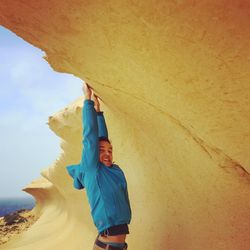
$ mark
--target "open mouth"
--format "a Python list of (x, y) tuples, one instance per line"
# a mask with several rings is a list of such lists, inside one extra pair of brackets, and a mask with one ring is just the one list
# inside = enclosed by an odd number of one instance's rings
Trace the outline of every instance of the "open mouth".
[(110, 160), (109, 159), (105, 159), (103, 160), (104, 162), (109, 164), (110, 162)]

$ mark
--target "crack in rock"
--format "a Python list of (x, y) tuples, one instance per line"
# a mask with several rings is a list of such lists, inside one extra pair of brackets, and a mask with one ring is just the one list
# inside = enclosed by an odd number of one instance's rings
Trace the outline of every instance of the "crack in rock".
[(234, 160), (227, 155), (220, 149), (209, 145), (204, 141), (200, 138), (194, 134), (177, 119), (173, 116), (171, 114), (167, 113), (156, 106), (139, 97), (118, 88), (115, 88), (106, 84), (99, 82), (100, 81), (91, 80), (87, 77), (87, 82), (94, 82), (104, 87), (109, 88), (113, 90), (129, 96), (151, 107), (157, 111), (168, 117), (172, 122), (183, 129), (201, 148), (217, 165), (223, 169), (228, 173), (236, 175), (238, 177), (245, 178), (249, 184), (250, 182), (250, 175), (246, 169), (240, 164), (235, 160)]

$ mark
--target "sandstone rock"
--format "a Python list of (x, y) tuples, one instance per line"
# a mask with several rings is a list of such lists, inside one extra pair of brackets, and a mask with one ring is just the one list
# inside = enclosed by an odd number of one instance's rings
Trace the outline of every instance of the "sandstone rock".
[[(249, 1), (245, 0), (233, 1), (157, 1), (114, 1), (84, 0), (58, 1), (54, 0), (22, 1), (12, 1), (2, 0), (0, 7), (0, 23), (30, 43), (46, 52), (46, 59), (56, 71), (70, 73), (88, 82), (102, 99), (114, 150), (115, 161), (122, 167), (127, 176), (133, 215), (128, 241), (130, 249), (137, 250), (179, 249), (190, 250), (232, 249), (243, 250), (250, 248), (250, 192), (249, 185), (250, 160), (249, 156), (250, 138), (250, 71), (250, 27)], [(31, 249), (54, 250), (56, 246), (62, 250), (91, 249), (97, 233), (91, 219), (87, 199), (84, 192), (73, 190), (72, 181), (66, 172), (65, 165), (79, 163), (81, 152), (81, 99), (77, 101), (49, 118), (49, 126), (62, 140), (61, 145), (63, 152), (53, 165), (42, 171), (42, 177), (24, 189), (37, 199), (36, 213), (42, 215), (30, 231), (17, 241), (6, 245), (6, 249), (27, 250)]]

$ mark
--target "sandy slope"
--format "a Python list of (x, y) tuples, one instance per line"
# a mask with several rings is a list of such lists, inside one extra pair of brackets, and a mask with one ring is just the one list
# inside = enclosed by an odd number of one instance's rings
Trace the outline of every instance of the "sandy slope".
[(20, 236), (19, 235), (25, 231), (33, 224), (37, 221), (38, 217), (36, 216), (32, 210), (26, 210), (22, 211), (17, 211), (18, 215), (19, 215), (27, 221), (9, 224), (9, 226), (4, 219), (4, 217), (0, 217), (0, 245), (4, 244), (10, 240), (13, 240), (16, 236), (16, 238)]
[[(131, 234), (128, 239), (129, 248), (133, 250), (173, 250), (193, 250), (230, 249), (245, 250), (250, 248), (250, 183), (249, 179), (250, 165), (249, 151), (250, 143), (250, 87), (250, 43), (250, 7), (247, 0), (231, 1), (190, 0), (184, 1), (135, 1), (129, 0), (119, 1), (79, 0), (63, 1), (49, 0), (28, 1), (12, 1), (2, 0), (0, 7), (0, 23), (28, 41), (46, 52), (48, 62), (57, 71), (71, 73), (89, 82), (104, 101), (104, 109), (114, 149), (114, 159), (124, 170), (127, 176), (133, 215)], [(96, 235), (84, 191), (73, 190), (71, 178), (66, 174), (65, 165), (79, 162), (81, 153), (81, 114), (82, 100), (78, 100), (48, 119), (50, 127), (62, 140), (62, 153), (50, 167), (42, 172), (42, 178), (33, 182), (26, 190), (38, 200), (37, 210), (41, 215), (38, 221), (17, 240), (7, 243), (4, 249), (33, 250), (69, 250), (91, 249)]]

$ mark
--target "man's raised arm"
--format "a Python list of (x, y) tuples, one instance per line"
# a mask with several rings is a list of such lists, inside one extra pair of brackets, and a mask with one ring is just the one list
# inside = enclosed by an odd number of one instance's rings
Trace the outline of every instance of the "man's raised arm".
[(83, 120), (83, 145), (84, 147), (82, 155), (82, 163), (86, 169), (87, 170), (93, 170), (97, 168), (99, 159), (99, 146), (98, 133), (97, 116), (96, 111), (94, 107), (94, 103), (91, 99), (92, 94), (93, 94), (91, 89), (86, 83), (84, 87), (85, 97), (82, 116)]
[(108, 132), (105, 120), (104, 115), (102, 111), (100, 111), (100, 104), (97, 96), (94, 93), (93, 98), (94, 96), (94, 100), (95, 106), (94, 104), (97, 114), (98, 131), (98, 136), (99, 138), (102, 137), (108, 138)]

